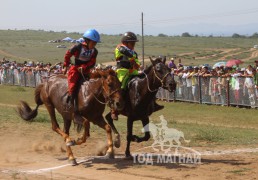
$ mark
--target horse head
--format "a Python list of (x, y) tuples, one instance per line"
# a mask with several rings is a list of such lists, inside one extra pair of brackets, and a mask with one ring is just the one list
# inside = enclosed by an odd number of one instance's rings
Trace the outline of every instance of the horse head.
[(175, 83), (174, 77), (171, 73), (171, 69), (165, 64), (166, 62), (166, 56), (161, 57), (155, 58), (154, 59), (151, 57), (149, 57), (153, 67), (153, 71), (156, 79), (158, 79), (158, 81), (161, 85), (162, 88), (166, 89), (171, 92), (175, 91), (176, 89), (176, 81)]
[(124, 101), (122, 95), (121, 88), (121, 84), (117, 77), (117, 76), (114, 70), (110, 69), (106, 70), (100, 70), (97, 72), (101, 75), (102, 81), (103, 94), (106, 100), (107, 102), (108, 100), (108, 105), (113, 109), (118, 110), (122, 110), (124, 106)]

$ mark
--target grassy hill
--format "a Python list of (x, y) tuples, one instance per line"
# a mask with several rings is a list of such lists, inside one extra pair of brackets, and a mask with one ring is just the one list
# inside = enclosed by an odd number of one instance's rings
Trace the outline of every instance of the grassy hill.
[[(165, 55), (171, 57), (175, 55), (179, 56), (182, 60), (182, 63), (186, 65), (197, 65), (207, 63), (212, 64), (221, 59), (227, 60), (233, 58), (245, 59), (247, 63), (252, 63), (257, 57), (251, 55), (258, 50), (252, 48), (254, 44), (258, 44), (258, 39), (244, 38), (218, 37), (162, 37), (146, 36), (144, 44), (145, 52), (145, 59), (149, 56)], [(82, 34), (77, 33), (55, 32), (28, 30), (0, 30), (0, 60), (4, 57), (21, 62), (30, 60), (48, 62), (52, 62), (62, 61), (66, 50), (74, 44), (70, 43), (64, 42), (58, 43), (49, 43), (48, 40), (53, 40), (62, 39), (68, 36), (75, 39), (81, 38)], [(98, 62), (110, 62), (114, 57), (113, 52), (115, 48), (120, 42), (120, 37), (117, 35), (101, 35), (102, 43), (98, 44), (97, 47), (99, 51)], [(140, 59), (142, 54), (141, 37), (139, 37), (140, 41), (136, 46), (136, 51), (138, 52)], [(62, 44), (68, 47), (66, 48), (57, 48), (56, 46)]]

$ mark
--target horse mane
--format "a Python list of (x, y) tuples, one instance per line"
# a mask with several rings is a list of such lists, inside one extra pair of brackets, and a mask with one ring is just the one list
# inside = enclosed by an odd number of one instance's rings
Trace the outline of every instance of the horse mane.
[(154, 65), (149, 65), (145, 70), (144, 68), (144, 73), (148, 74), (151, 70), (153, 66)]
[(94, 70), (90, 75), (90, 79), (95, 79), (100, 78), (104, 76), (105, 77), (109, 75), (114, 76), (116, 76), (116, 72), (114, 70), (110, 69), (103, 70), (99, 69), (98, 70)]

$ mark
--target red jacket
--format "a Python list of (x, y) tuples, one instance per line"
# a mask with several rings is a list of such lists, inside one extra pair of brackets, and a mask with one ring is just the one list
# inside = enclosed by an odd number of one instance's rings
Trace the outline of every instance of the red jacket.
[(64, 59), (65, 59), (64, 64), (64, 66), (68, 67), (71, 63), (71, 57), (73, 56), (75, 57), (75, 61), (74, 65), (77, 66), (83, 67), (83, 70), (87, 70), (92, 68), (94, 67), (96, 62), (96, 58), (98, 54), (98, 50), (95, 48), (90, 50), (88, 49), (86, 44), (84, 42), (83, 44), (79, 44), (75, 45), (70, 49), (66, 52)]

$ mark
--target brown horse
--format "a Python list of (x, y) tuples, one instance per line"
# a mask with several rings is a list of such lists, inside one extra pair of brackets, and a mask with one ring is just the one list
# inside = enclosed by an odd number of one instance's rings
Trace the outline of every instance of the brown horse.
[[(115, 72), (112, 70), (100, 70), (91, 74), (90, 80), (84, 82), (80, 87), (78, 92), (78, 107), (82, 117), (84, 118), (84, 132), (83, 136), (75, 141), (69, 137), (69, 131), (73, 117), (73, 107), (69, 107), (66, 101), (67, 97), (67, 78), (63, 75), (53, 76), (46, 82), (37, 86), (35, 90), (35, 101), (37, 105), (33, 111), (26, 102), (22, 101), (21, 102), (20, 106), (18, 106), (17, 111), (23, 120), (30, 121), (37, 116), (37, 110), (40, 105), (44, 104), (48, 111), (51, 118), (52, 129), (63, 137), (66, 143), (68, 159), (75, 166), (77, 163), (74, 157), (70, 146), (75, 145), (79, 145), (85, 142), (89, 133), (89, 122), (92, 122), (107, 131), (108, 147), (106, 157), (111, 158), (113, 157), (113, 149), (112, 132), (110, 126), (104, 121), (103, 114), (106, 103), (112, 108), (118, 110), (122, 108), (124, 103), (121, 94), (121, 84), (118, 79)], [(55, 108), (60, 113), (64, 121), (64, 131), (61, 130), (56, 119)]]
[[(154, 111), (153, 102), (155, 99), (159, 88), (161, 87), (168, 90), (168, 91), (173, 92), (176, 88), (176, 83), (172, 74), (171, 75), (171, 70), (165, 63), (167, 57), (161, 57), (154, 59), (150, 58), (152, 65), (148, 67), (148, 68), (144, 70), (143, 74), (135, 77), (130, 81), (128, 85), (128, 89), (125, 94), (126, 94), (125, 99), (125, 104), (124, 109), (120, 113), (127, 116), (127, 145), (125, 153), (126, 157), (131, 158), (130, 149), (130, 145), (131, 141), (138, 142), (146, 141), (150, 138), (150, 134), (147, 130), (144, 137), (139, 137), (133, 134), (133, 122), (137, 120), (141, 120), (144, 128), (149, 122), (149, 117)], [(119, 134), (113, 123), (113, 119), (111, 117), (111, 113), (109, 113), (105, 116), (114, 133), (119, 137)]]

